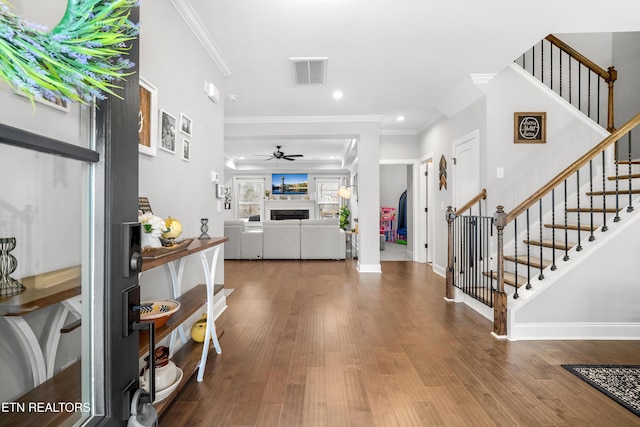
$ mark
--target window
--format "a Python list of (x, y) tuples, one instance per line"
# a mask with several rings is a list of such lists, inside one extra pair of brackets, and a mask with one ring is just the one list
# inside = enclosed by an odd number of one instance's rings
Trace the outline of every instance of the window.
[(319, 210), (319, 218), (336, 218), (338, 214), (340, 206), (340, 202), (337, 193), (340, 183), (340, 178), (316, 178), (316, 193)]
[(264, 192), (264, 179), (236, 178), (237, 219), (249, 219), (256, 216), (260, 219), (262, 212), (262, 203)]

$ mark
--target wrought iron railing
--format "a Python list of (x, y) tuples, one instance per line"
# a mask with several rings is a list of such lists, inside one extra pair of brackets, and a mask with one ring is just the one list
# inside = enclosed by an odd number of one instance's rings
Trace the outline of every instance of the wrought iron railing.
[(483, 189), (480, 193), (455, 211), (450, 206), (447, 211), (448, 233), (448, 263), (446, 280), (447, 284), (447, 298), (454, 299), (454, 288), (458, 288), (466, 294), (491, 307), (493, 303), (492, 281), (486, 272), (491, 270), (491, 255), (495, 252), (492, 246), (493, 228), (493, 217), (483, 216), (482, 200), (486, 199), (486, 190)]
[(515, 62), (590, 118), (611, 132), (615, 129), (614, 124), (614, 84), (617, 79), (617, 72), (612, 65), (606, 70), (595, 63), (553, 35), (549, 35), (518, 58)]
[[(639, 113), (586, 153), (524, 201), (507, 213), (500, 205), (494, 217), (497, 234), (496, 272), (491, 275), (496, 279), (494, 301), (494, 332), (500, 335), (506, 335), (506, 299), (505, 284), (513, 287), (513, 298), (518, 299), (520, 286), (530, 289), (535, 278), (543, 281), (546, 267), (554, 270), (559, 267), (560, 260), (567, 261), (572, 254), (571, 250), (581, 251), (585, 242), (596, 240), (595, 230), (608, 231), (608, 223), (621, 221), (620, 210), (633, 211), (633, 195), (640, 194), (640, 189), (633, 187), (633, 180), (640, 177), (632, 168), (636, 164), (635, 153), (640, 153), (640, 144), (636, 143), (640, 117)], [(504, 251), (505, 241), (514, 255), (505, 256)], [(511, 268), (505, 269), (505, 261), (513, 263)], [(613, 149), (619, 153), (614, 157)], [(625, 152), (625, 160), (620, 159)]]

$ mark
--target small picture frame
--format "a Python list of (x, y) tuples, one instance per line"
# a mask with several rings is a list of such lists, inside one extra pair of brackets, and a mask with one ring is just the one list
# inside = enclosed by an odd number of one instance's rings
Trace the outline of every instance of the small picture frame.
[(219, 184), (216, 184), (216, 198), (221, 199), (223, 199), (225, 196), (225, 187)]
[(140, 88), (140, 107), (138, 117), (139, 153), (151, 156), (157, 156), (157, 140), (158, 124), (157, 103), (158, 89), (141, 76), (139, 80)]
[[(67, 113), (70, 112), (70, 102), (59, 98), (55, 98), (50, 100), (40, 97), (33, 96), (33, 100), (36, 102), (47, 106), (51, 108), (59, 110)], [(27, 95), (20, 91), (14, 92), (21, 97), (28, 98)]]
[(546, 143), (546, 112), (514, 112), (514, 143), (537, 143), (542, 144)]
[(187, 138), (182, 138), (182, 160), (187, 161), (189, 161), (191, 152), (190, 151), (190, 140), (186, 139)]
[(181, 113), (180, 116), (180, 131), (186, 135), (190, 137), (192, 136), (193, 123), (192, 120), (185, 115)]
[(176, 118), (164, 110), (160, 110), (160, 148), (165, 151), (175, 154), (176, 148), (176, 125), (177, 123)]

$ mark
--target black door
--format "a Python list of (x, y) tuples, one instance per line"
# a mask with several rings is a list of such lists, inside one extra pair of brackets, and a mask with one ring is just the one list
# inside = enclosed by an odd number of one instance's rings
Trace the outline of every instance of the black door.
[[(97, 108), (66, 104), (55, 106), (36, 103), (35, 107), (11, 93), (0, 96), (0, 144), (0, 260), (10, 267), (1, 267), (4, 279), (0, 283), (0, 323), (0, 373), (5, 380), (0, 401), (4, 402), (2, 421), (16, 425), (53, 425), (73, 421), (86, 425), (122, 425), (129, 413), (130, 400), (138, 378), (138, 332), (128, 333), (126, 310), (133, 303), (124, 297), (129, 294), (135, 299), (138, 280), (135, 270), (130, 268), (128, 224), (137, 222), (138, 198), (138, 123), (139, 100), (137, 68), (118, 92), (122, 99), (111, 97), (98, 103)], [(129, 60), (138, 63), (138, 44), (136, 39), (129, 52)], [(135, 23), (139, 16), (135, 8), (130, 17)]]

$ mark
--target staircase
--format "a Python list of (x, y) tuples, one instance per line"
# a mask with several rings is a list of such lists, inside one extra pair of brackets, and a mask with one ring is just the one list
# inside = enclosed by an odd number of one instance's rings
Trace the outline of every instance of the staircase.
[[(508, 324), (513, 308), (540, 294), (540, 290), (560, 278), (566, 265), (574, 266), (584, 248), (606, 239), (607, 232), (614, 229), (623, 218), (634, 211), (638, 202), (636, 195), (640, 194), (640, 162), (632, 156), (634, 140), (638, 141), (640, 113), (616, 130), (613, 126), (613, 107), (608, 105), (605, 123), (612, 133), (520, 204), (507, 213), (501, 206), (491, 220), (497, 231), (489, 243), (477, 243), (477, 230), (456, 223), (473, 224), (489, 217), (469, 214), (463, 221), (464, 211), (448, 211), (451, 246), (447, 271), (447, 297), (453, 299), (454, 288), (458, 288), (474, 299), (493, 308), (494, 331), (496, 335), (509, 337)], [(607, 98), (613, 100), (613, 83), (618, 73), (610, 66), (606, 85), (611, 91)], [(483, 247), (491, 248), (491, 256), (481, 249)], [(547, 37), (549, 43), (554, 44), (554, 37)], [(582, 56), (579, 63), (584, 66), (585, 60)], [(578, 101), (577, 109), (585, 103)], [(591, 106), (586, 108), (592, 117)], [(487, 297), (487, 292), (492, 293), (491, 299)], [(595, 115), (602, 122), (598, 111)], [(479, 273), (485, 279), (477, 279)], [(597, 74), (605, 73), (600, 69)]]

